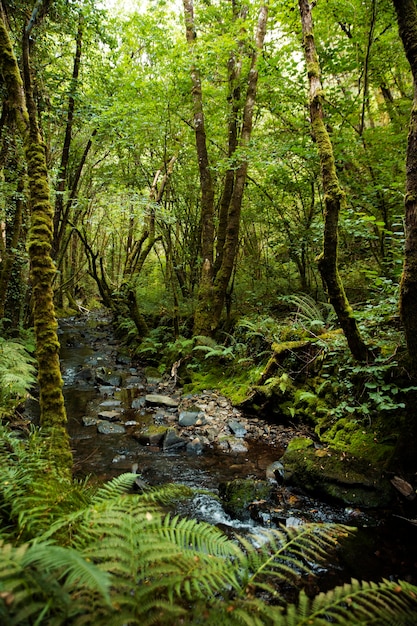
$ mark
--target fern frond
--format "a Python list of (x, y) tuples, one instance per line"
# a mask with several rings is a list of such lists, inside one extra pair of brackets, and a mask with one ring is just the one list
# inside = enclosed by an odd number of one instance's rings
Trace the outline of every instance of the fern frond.
[(404, 581), (396, 582), (384, 580), (379, 583), (367, 582), (361, 582), (353, 579), (351, 582), (325, 593), (321, 593), (313, 600), (309, 599), (304, 592), (300, 593), (298, 606), (292, 605), (287, 607), (285, 624), (289, 626), (295, 625), (299, 626), (313, 624), (319, 626), (326, 626), (330, 623), (345, 626), (359, 624), (363, 625), (368, 624), (383, 626), (405, 625), (414, 626), (417, 614), (417, 598), (416, 587)]
[(326, 559), (335, 548), (341, 538), (353, 532), (352, 528), (338, 524), (331, 525), (311, 524), (306, 524), (302, 526), (267, 530), (261, 533), (264, 543), (259, 546), (259, 536), (249, 540), (239, 536), (239, 540), (246, 550), (246, 554), (241, 564), (243, 573), (242, 578), (243, 586), (253, 586), (271, 592), (270, 579), (280, 582), (295, 581), (302, 574), (311, 570), (311, 563), (316, 563)]
[(132, 473), (124, 473), (103, 484), (97, 491), (92, 500), (92, 503), (100, 503), (104, 501), (108, 501), (119, 497), (121, 494), (126, 493), (131, 490), (137, 478), (137, 475)]

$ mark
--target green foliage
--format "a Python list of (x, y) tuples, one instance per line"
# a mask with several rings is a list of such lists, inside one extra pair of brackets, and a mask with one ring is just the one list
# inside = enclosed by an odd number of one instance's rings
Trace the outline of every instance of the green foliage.
[[(405, 583), (351, 583), (310, 600), (303, 592), (297, 605), (287, 605), (280, 592), (291, 584), (297, 588), (311, 571), (312, 564), (326, 561), (337, 547), (338, 541), (352, 530), (342, 525), (305, 525), (301, 527), (266, 530), (259, 536), (230, 538), (219, 529), (206, 523), (166, 514), (160, 504), (179, 497), (183, 487), (167, 485), (137, 494), (130, 493), (137, 475), (124, 473), (101, 487), (87, 488), (57, 475), (54, 466), (47, 473), (40, 443), (35, 433), (27, 443), (1, 429), (0, 461), (2, 472), (0, 495), (3, 510), (17, 526), (14, 532), (2, 526), (3, 537), (7, 534), (14, 542), (0, 542), (0, 619), (5, 626), (31, 626), (36, 624), (113, 626), (184, 623), (195, 624), (203, 617), (205, 624), (285, 625), (319, 623), (330, 615), (336, 624), (360, 624), (371, 618), (377, 623), (392, 619), (400, 620), (417, 606), (417, 589)], [(62, 509), (50, 504), (60, 500), (64, 503)], [(29, 472), (17, 472), (17, 466), (27, 467)], [(38, 514), (41, 508), (47, 509), (43, 518)], [(62, 499), (64, 489), (68, 494)]]
[(34, 360), (30, 355), (22, 344), (15, 341), (0, 338), (0, 416), (10, 414), (14, 407), (27, 397), (31, 388), (36, 382)]
[(312, 297), (307, 294), (298, 295), (294, 294), (280, 298), (282, 301), (296, 307), (294, 318), (294, 323), (302, 328), (312, 335), (319, 335), (332, 328), (336, 318), (332, 306), (327, 303), (318, 303)]

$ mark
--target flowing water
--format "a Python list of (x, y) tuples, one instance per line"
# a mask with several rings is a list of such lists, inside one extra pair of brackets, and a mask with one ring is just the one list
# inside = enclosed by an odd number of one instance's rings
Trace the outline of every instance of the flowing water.
[[(101, 481), (130, 470), (137, 463), (138, 471), (147, 484), (155, 485), (173, 482), (210, 491), (214, 495), (198, 493), (190, 502), (178, 504), (177, 512), (218, 525), (227, 531), (231, 529), (256, 532), (258, 526), (271, 525), (271, 519), (260, 512), (255, 521), (232, 519), (224, 510), (217, 496), (220, 483), (239, 478), (265, 479), (265, 469), (282, 455), (284, 448), (277, 443), (271, 444), (266, 441), (248, 441), (249, 448), (246, 453), (232, 453), (210, 448), (198, 455), (187, 454), (183, 449), (164, 452), (158, 447), (140, 445), (127, 427), (125, 434), (100, 435), (95, 426), (84, 426), (83, 417), (97, 414), (101, 404), (110, 398), (124, 410), (124, 420), (129, 423), (131, 403), (139, 388), (144, 393), (152, 392), (152, 381), (146, 381), (142, 369), (136, 367), (120, 352), (118, 343), (114, 338), (107, 317), (100, 319), (85, 316), (63, 320), (60, 324), (61, 357), (69, 431), (72, 443), (76, 473), (80, 476), (91, 475)], [(361, 527), (354, 540), (343, 554), (340, 563), (331, 570), (330, 580), (324, 586), (355, 577), (360, 579), (405, 578), (417, 584), (417, 527), (387, 511), (367, 512), (329, 505), (290, 491), (281, 487), (281, 506), (277, 518), (280, 523), (295, 525), (304, 521), (341, 522)], [(97, 371), (108, 377), (110, 382), (119, 383), (112, 387), (95, 383), (94, 377)], [(141, 418), (145, 423), (156, 419), (143, 408)], [(129, 380), (140, 381), (136, 386), (127, 384)]]

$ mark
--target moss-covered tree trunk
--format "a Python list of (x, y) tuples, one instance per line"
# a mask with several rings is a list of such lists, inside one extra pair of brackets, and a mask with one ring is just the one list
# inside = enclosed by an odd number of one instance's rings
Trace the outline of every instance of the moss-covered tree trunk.
[(31, 268), (31, 277), (33, 304), (33, 313), (36, 341), (36, 351), (40, 397), (40, 412), (41, 426), (49, 436), (51, 459), (62, 471), (72, 471), (72, 458), (66, 426), (66, 414), (62, 389), (59, 358), (59, 343), (57, 333), (57, 324), (53, 303), (52, 280), (55, 274), (55, 268), (51, 258), (51, 252), (53, 232), (53, 212), (51, 204), (44, 145), (41, 138), (37, 122), (37, 113), (32, 93), (28, 60), (28, 32), (24, 34), (23, 49), (25, 83), (24, 85), (3, 14), (0, 9), (0, 66), (3, 79), (7, 90), (10, 107), (14, 113), (17, 126), (23, 142), (28, 176), (31, 222), (28, 239), (28, 246)]
[[(264, 43), (268, 11), (266, 2), (260, 7), (255, 39), (251, 44), (251, 64), (247, 79), (245, 99), (241, 99), (241, 75), (242, 59), (247, 43), (242, 25), (242, 40), (238, 45), (238, 52), (230, 54), (228, 71), (229, 89), (228, 100), (230, 104), (228, 130), (228, 157), (234, 163), (226, 172), (221, 197), (217, 233), (215, 227), (214, 190), (207, 147), (201, 78), (198, 68), (194, 65), (191, 71), (195, 137), (200, 176), (201, 198), (201, 240), (202, 266), (197, 305), (194, 317), (194, 335), (212, 336), (218, 329), (235, 263), (238, 248), (241, 211), (248, 169), (247, 150), (251, 136), (253, 115), (258, 81), (258, 59)], [(187, 41), (192, 52), (196, 38), (192, 0), (183, 0)], [(235, 2), (233, 9), (233, 19), (243, 21), (247, 14), (247, 7)], [(241, 152), (235, 160), (237, 150)]]
[[(201, 191), (201, 247), (202, 263), (197, 305), (194, 318), (194, 334), (199, 335), (211, 334), (211, 330), (213, 326), (212, 311), (212, 287), (215, 231), (214, 226), (214, 188), (207, 147), (201, 78), (198, 68), (194, 63), (191, 68), (192, 94), (194, 114), (193, 118)], [(186, 35), (186, 39), (192, 55), (194, 56), (194, 46), (196, 38), (194, 23), (194, 13), (193, 0), (183, 0)]]
[(321, 83), (319, 62), (314, 39), (311, 6), (308, 0), (299, 0), (303, 37), (303, 42), (309, 82), (309, 94), (311, 123), (313, 135), (316, 143), (321, 165), (321, 174), (325, 205), (323, 250), (318, 260), (319, 270), (326, 287), (330, 301), (336, 313), (340, 325), (343, 330), (352, 354), (357, 360), (365, 361), (372, 355), (362, 338), (353, 311), (348, 301), (338, 269), (338, 227), (339, 213), (345, 202), (345, 196), (339, 182), (336, 170), (332, 144), (323, 119), (323, 91)]
[(417, 376), (417, 12), (415, 0), (393, 0), (399, 28), (399, 32), (412, 73), (414, 86), (414, 97), (409, 127), (406, 166), (405, 227), (405, 249), (403, 270), (400, 289), (400, 311), (413, 375)]

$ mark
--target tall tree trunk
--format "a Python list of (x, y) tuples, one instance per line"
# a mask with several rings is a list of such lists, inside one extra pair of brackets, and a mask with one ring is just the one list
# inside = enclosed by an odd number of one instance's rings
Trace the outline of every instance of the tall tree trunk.
[[(214, 189), (207, 147), (201, 78), (198, 68), (194, 63), (191, 68), (192, 94), (194, 113), (194, 128), (201, 189), (201, 221), (202, 225), (201, 242), (202, 264), (197, 307), (194, 320), (194, 334), (211, 334), (212, 318), (211, 306), (215, 232), (214, 227)], [(186, 31), (186, 39), (192, 54), (196, 38), (194, 23), (194, 13), (193, 0), (183, 0)]]
[(372, 356), (370, 351), (362, 339), (355, 317), (346, 295), (338, 269), (338, 222), (340, 210), (345, 205), (345, 196), (338, 179), (335, 163), (332, 144), (323, 119), (323, 91), (320, 78), (320, 67), (313, 34), (313, 23), (310, 3), (306, 0), (299, 0), (299, 7), (301, 18), (303, 37), (303, 42), (309, 82), (310, 113), (312, 130), (319, 155), (321, 166), (321, 174), (325, 204), (323, 250), (318, 261), (319, 270), (327, 289), (329, 297), (345, 335), (352, 354), (358, 361), (365, 361)]
[[(238, 247), (241, 210), (248, 169), (247, 150), (251, 135), (253, 115), (258, 79), (257, 67), (259, 54), (262, 49), (265, 35), (268, 10), (266, 4), (260, 8), (258, 23), (251, 58), (251, 65), (247, 81), (246, 97), (243, 105), (241, 129), (239, 134), (239, 115), (242, 106), (240, 102), (241, 84), (241, 57), (245, 46), (240, 41), (238, 53), (230, 55), (228, 71), (230, 111), (228, 129), (228, 156), (231, 161), (239, 147), (241, 154), (238, 161), (226, 171), (220, 205), (219, 224), (217, 232), (217, 243), (216, 258), (214, 263), (215, 230), (214, 189), (207, 147), (203, 106), (203, 98), (200, 73), (197, 67), (193, 66), (191, 72), (194, 113), (194, 125), (201, 186), (202, 246), (202, 267), (197, 306), (194, 317), (194, 335), (213, 335), (218, 328), (235, 262)], [(196, 38), (192, 0), (183, 0), (187, 41), (192, 52), (194, 47)], [(234, 5), (233, 10), (234, 18), (243, 18), (247, 11), (246, 7), (239, 9)]]
[(67, 118), (63, 145), (56, 189), (56, 194), (55, 209), (53, 221), (54, 228), (53, 251), (55, 259), (59, 249), (60, 239), (64, 229), (59, 227), (63, 218), (64, 204), (64, 194), (67, 184), (67, 174), (72, 136), (72, 131), (74, 119), (75, 103), (75, 92), (77, 85), (81, 60), (83, 29), (83, 16), (80, 12), (76, 42), (76, 48), (70, 92), (68, 102)]
[(31, 278), (33, 297), (33, 312), (36, 342), (36, 351), (40, 397), (40, 412), (41, 426), (50, 436), (49, 440), (51, 461), (63, 471), (72, 471), (72, 458), (66, 426), (66, 414), (62, 389), (59, 358), (59, 343), (57, 333), (57, 324), (53, 303), (52, 281), (55, 271), (51, 256), (53, 229), (53, 212), (51, 204), (44, 145), (38, 128), (36, 107), (33, 99), (29, 67), (28, 44), (30, 29), (26, 28), (23, 39), (24, 87), (7, 28), (3, 10), (0, 5), (0, 67), (9, 97), (9, 106), (14, 111), (17, 127), (22, 138), (28, 174), (31, 221), (28, 240), (28, 247), (31, 266)]
[(405, 227), (405, 250), (404, 263), (400, 289), (400, 313), (404, 328), (407, 347), (413, 374), (417, 376), (417, 12), (415, 0), (392, 0), (396, 11), (400, 35), (413, 76), (414, 96), (409, 128), (406, 164)]
[(258, 59), (263, 47), (266, 31), (268, 12), (268, 6), (264, 5), (260, 8), (255, 36), (255, 45), (252, 51), (250, 68), (247, 83), (247, 88), (243, 112), (242, 127), (238, 146), (242, 154), (239, 165), (236, 169), (233, 187), (228, 210), (225, 241), (220, 265), (215, 276), (213, 296), (213, 308), (214, 326), (218, 326), (225, 301), (227, 290), (234, 267), (238, 247), (241, 211), (248, 170), (248, 158), (246, 152), (251, 138), (253, 123), (253, 114), (255, 105), (258, 81)]

